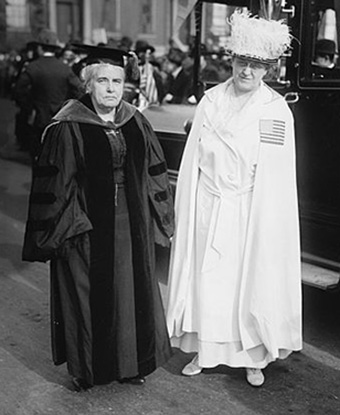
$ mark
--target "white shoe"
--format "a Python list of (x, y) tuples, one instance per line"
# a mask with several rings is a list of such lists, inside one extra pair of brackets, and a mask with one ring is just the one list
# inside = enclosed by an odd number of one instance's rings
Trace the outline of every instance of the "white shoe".
[(198, 355), (197, 353), (190, 363), (185, 366), (182, 371), (182, 375), (188, 376), (192, 376), (200, 374), (203, 369), (203, 368), (198, 365)]
[(262, 386), (265, 380), (265, 378), (263, 374), (261, 369), (250, 368), (246, 368), (246, 378), (248, 382), (251, 386), (258, 387)]

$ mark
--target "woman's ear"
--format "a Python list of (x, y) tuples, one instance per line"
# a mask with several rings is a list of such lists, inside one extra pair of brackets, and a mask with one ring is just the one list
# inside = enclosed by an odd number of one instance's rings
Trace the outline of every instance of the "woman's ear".
[(85, 82), (85, 89), (86, 93), (91, 93), (92, 91), (92, 82), (91, 80), (87, 80), (87, 82)]

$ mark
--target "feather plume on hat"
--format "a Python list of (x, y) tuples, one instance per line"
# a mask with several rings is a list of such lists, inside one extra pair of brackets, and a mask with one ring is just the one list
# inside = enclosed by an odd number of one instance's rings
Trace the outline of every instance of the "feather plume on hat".
[(231, 26), (231, 35), (226, 46), (226, 50), (232, 55), (258, 61), (265, 63), (275, 63), (290, 47), (292, 37), (289, 31), (289, 27), (283, 21), (269, 20), (262, 18), (251, 16), (249, 12), (239, 11), (235, 11), (230, 18), (228, 22)]

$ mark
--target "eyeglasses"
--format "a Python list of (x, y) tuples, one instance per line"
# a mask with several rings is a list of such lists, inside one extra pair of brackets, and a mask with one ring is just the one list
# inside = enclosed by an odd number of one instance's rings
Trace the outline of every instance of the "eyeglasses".
[(258, 62), (250, 60), (235, 58), (235, 60), (238, 66), (242, 68), (246, 68), (248, 67), (253, 70), (259, 70), (261, 69), (266, 70), (268, 69), (268, 65)]

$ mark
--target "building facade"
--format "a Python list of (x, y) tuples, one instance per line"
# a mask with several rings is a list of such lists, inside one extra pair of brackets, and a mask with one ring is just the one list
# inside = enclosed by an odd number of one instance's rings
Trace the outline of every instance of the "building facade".
[(0, 12), (0, 49), (18, 49), (24, 46), (28, 40), (33, 40), (41, 28), (48, 28), (56, 32), (61, 42), (78, 41), (90, 44), (104, 43), (118, 41), (125, 35), (133, 40), (143, 39), (154, 45), (161, 53), (167, 46), (172, 33), (172, 12), (174, 0), (43, 0), (6, 0), (6, 2), (1, 1)]

